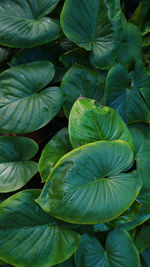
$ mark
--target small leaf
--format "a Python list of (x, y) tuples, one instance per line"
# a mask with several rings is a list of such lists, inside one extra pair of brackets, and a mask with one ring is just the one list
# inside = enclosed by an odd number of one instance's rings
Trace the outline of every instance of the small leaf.
[(0, 152), (1, 150), (0, 159), (0, 191), (1, 193), (14, 191), (22, 187), (37, 173), (38, 169), (37, 163), (29, 160), (37, 153), (38, 149), (38, 145), (35, 142), (30, 139), (22, 137), (8, 136), (2, 136), (4, 137), (0, 137)]
[(80, 100), (76, 101), (71, 111), (69, 119), (69, 133), (71, 142), (74, 148), (85, 144), (97, 141), (104, 140), (115, 140), (119, 139), (128, 142), (133, 149), (133, 142), (128, 129), (126, 125), (122, 119), (114, 110), (109, 107), (107, 107), (100, 105), (94, 100), (84, 98)]
[(143, 227), (138, 235), (135, 240), (135, 244), (139, 252), (140, 253), (141, 253), (146, 249), (150, 247), (150, 226), (143, 226)]
[(103, 266), (104, 267), (123, 267), (121, 266), (128, 267), (130, 266), (135, 267), (140, 267), (140, 261), (139, 257), (138, 252), (129, 234), (123, 229), (116, 229), (109, 233), (108, 234), (106, 240), (106, 248), (104, 249), (98, 239), (91, 235), (87, 234), (82, 236), (82, 238), (79, 244), (79, 246), (75, 255), (76, 266), (79, 267), (87, 266), (90, 267), (96, 266), (99, 267)]
[(142, 64), (138, 63), (135, 68), (133, 72), (129, 73), (127, 71), (122, 65), (118, 64), (112, 67), (108, 73), (106, 81), (106, 95), (105, 93), (106, 100), (106, 104), (116, 110), (121, 116), (125, 122), (146, 121), (150, 121), (150, 111), (141, 94), (139, 89), (143, 87), (150, 87), (150, 81)]
[(64, 128), (58, 132), (48, 143), (44, 148), (41, 155), (39, 162), (39, 171), (41, 175), (43, 183), (45, 181), (46, 181), (50, 173), (55, 165), (59, 159), (67, 153), (72, 150), (72, 147), (69, 138), (68, 129), (66, 128)]
[(103, 102), (104, 90), (104, 79), (97, 73), (93, 70), (81, 65), (75, 64), (75, 65), (71, 67), (64, 77), (61, 84), (61, 87), (64, 92), (64, 110), (66, 115), (69, 116), (69, 114), (74, 103), (79, 97), (86, 97), (90, 98), (95, 99), (100, 103)]
[(42, 211), (35, 201), (35, 199), (40, 195), (40, 190), (25, 190), (14, 195), (5, 201), (0, 205), (0, 237), (0, 257), (7, 262), (18, 267), (30, 266), (35, 267), (43, 267), (52, 266), (65, 260), (71, 256), (77, 248), (80, 238), (79, 234), (67, 229), (68, 228), (62, 226), (60, 221), (48, 215)]

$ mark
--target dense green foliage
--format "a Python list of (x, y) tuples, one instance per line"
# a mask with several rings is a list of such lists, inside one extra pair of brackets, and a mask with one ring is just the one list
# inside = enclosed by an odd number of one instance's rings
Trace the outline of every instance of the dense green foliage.
[(17, 267), (131, 267), (150, 267), (150, 262), (150, 0), (135, 1), (101, 0), (0, 0), (0, 159), (0, 265), (7, 263)]

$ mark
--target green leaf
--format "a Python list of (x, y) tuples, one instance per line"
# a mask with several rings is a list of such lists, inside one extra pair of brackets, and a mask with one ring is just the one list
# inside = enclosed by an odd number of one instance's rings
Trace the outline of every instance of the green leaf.
[(55, 75), (52, 82), (61, 81), (63, 76), (64, 76), (65, 70), (65, 69), (59, 61), (59, 58), (60, 54), (64, 53), (64, 50), (55, 42), (53, 42), (39, 47), (31, 48), (27, 48), (23, 49), (16, 54), (11, 60), (9, 64), (11, 66), (17, 66), (17, 65), (29, 63), (35, 61), (49, 61), (53, 63), (55, 68)]
[(67, 229), (66, 227), (62, 227), (61, 222), (43, 212), (34, 200), (39, 196), (40, 190), (25, 190), (14, 195), (5, 201), (0, 205), (0, 237), (1, 235), (0, 244), (0, 257), (4, 260), (17, 267), (23, 267), (27, 266), (38, 267), (49, 267), (66, 260), (68, 258), (73, 254), (77, 247), (80, 237), (77, 233)]
[(0, 132), (17, 133), (25, 133), (34, 131), (44, 126), (57, 114), (61, 107), (63, 102), (63, 97), (61, 89), (57, 87), (51, 87), (41, 90), (51, 81), (54, 76), (55, 71), (52, 63), (45, 61), (39, 61), (26, 64), (11, 68), (1, 74), (0, 75), (0, 115), (1, 119), (0, 126)]
[(63, 63), (66, 68), (68, 68), (73, 67), (71, 66), (75, 64), (73, 63), (76, 63), (84, 65), (89, 66), (90, 64), (88, 57), (88, 53), (85, 49), (81, 48), (76, 48), (70, 51), (67, 51), (67, 52), (60, 56), (59, 60)]
[(91, 50), (91, 61), (94, 66), (99, 69), (106, 69), (113, 63), (114, 50), (116, 46), (115, 39), (115, 35), (113, 26), (112, 22), (110, 18), (109, 9), (109, 5), (106, 0), (93, 0), (91, 3), (91, 0), (66, 0), (61, 15), (61, 25), (64, 32), (67, 37), (79, 46), (84, 48), (89, 51)]
[(141, 93), (145, 101), (149, 108), (150, 111), (150, 85), (149, 88), (142, 88), (140, 89), (140, 93)]
[(138, 214), (131, 222), (126, 223), (122, 225), (122, 227), (129, 231), (133, 229), (139, 225), (143, 224), (146, 221), (150, 219), (150, 192), (148, 191), (143, 191), (145, 192), (141, 192), (138, 196), (137, 200), (142, 205)]
[(45, 16), (48, 14), (54, 9), (57, 4), (59, 0), (42, 0), (42, 2), (38, 0), (14, 0), (16, 1), (8, 0), (2, 0), (0, 7), (0, 15), (1, 13), (0, 22), (0, 44), (6, 46), (20, 48), (34, 47), (42, 44), (50, 42), (56, 39), (60, 36), (60, 27), (58, 21)]
[(8, 136), (2, 136), (4, 137), (0, 137), (0, 152), (1, 150), (0, 159), (0, 191), (1, 193), (14, 191), (24, 186), (34, 175), (38, 170), (37, 166), (38, 167), (36, 162), (30, 161), (31, 158), (36, 154), (38, 150), (38, 146), (35, 142), (30, 139), (22, 137)]
[(140, 93), (139, 89), (143, 87), (149, 87), (150, 85), (150, 81), (143, 66), (143, 64), (139, 63), (137, 63), (135, 68), (133, 72), (129, 73), (127, 71), (122, 65), (118, 64), (112, 67), (112, 68), (108, 73), (106, 81), (106, 95), (105, 93), (106, 101), (107, 105), (108, 105), (116, 110), (126, 122), (145, 121), (149, 121), (150, 119), (150, 111), (148, 107)]
[(94, 225), (93, 228), (95, 232), (108, 231), (112, 229), (120, 226), (133, 220), (138, 214), (140, 210), (141, 206), (141, 204), (139, 204), (136, 200), (125, 212), (115, 219), (105, 223), (97, 224)]
[(6, 265), (6, 262), (5, 262), (0, 259), (0, 267), (2, 264), (2, 267), (4, 266), (5, 263)]
[(70, 152), (60, 159), (53, 169), (41, 194), (39, 199), (37, 200), (41, 207), (48, 213), (58, 218), (71, 223), (88, 224), (94, 224), (102, 222), (109, 221), (123, 213), (133, 202), (136, 198), (141, 187), (140, 182), (136, 175), (136, 172), (126, 173), (122, 172), (131, 164), (133, 156), (132, 152), (129, 146), (126, 142), (118, 140), (119, 141), (103, 141), (87, 144), (89, 145), (82, 146)]
[(4, 48), (0, 47), (0, 63), (7, 59), (7, 58), (9, 54), (8, 50), (7, 50)]
[(129, 66), (135, 62), (139, 60), (142, 60), (142, 53), (141, 49), (142, 43), (141, 36), (140, 32), (136, 26), (130, 23), (128, 23), (125, 21), (122, 22), (122, 27), (120, 31), (118, 31), (117, 42), (118, 42), (118, 46), (116, 51), (116, 55), (117, 61), (121, 64), (125, 66)]
[(44, 148), (41, 155), (39, 162), (39, 171), (43, 182), (46, 181), (50, 173), (57, 162), (58, 160), (68, 152), (72, 150), (72, 147), (69, 138), (68, 129), (66, 128), (64, 128), (58, 132), (48, 143)]
[(69, 114), (74, 103), (79, 97), (88, 97), (94, 99), (96, 99), (99, 103), (103, 102), (104, 90), (104, 79), (97, 73), (93, 70), (81, 65), (75, 64), (75, 65), (71, 67), (64, 77), (61, 84), (61, 87), (64, 92), (64, 110), (66, 115), (69, 116)]
[(87, 234), (88, 235), (83, 235), (78, 247), (75, 258), (76, 264), (77, 267), (82, 267), (86, 266), (91, 267), (95, 266), (100, 267), (130, 267), (128, 266), (136, 267), (140, 267), (140, 261), (139, 257), (138, 252), (129, 234), (123, 229), (115, 229), (115, 230), (111, 232), (107, 235), (106, 242), (106, 248), (104, 249), (98, 239), (91, 235)]
[(57, 265), (57, 267), (75, 267), (74, 258), (72, 257), (70, 258), (66, 261)]
[(71, 142), (74, 148), (88, 143), (103, 140), (115, 140), (119, 139), (128, 142), (133, 149), (133, 142), (130, 134), (128, 129), (126, 125), (122, 119), (114, 110), (109, 107), (107, 107), (100, 105), (94, 100), (86, 99), (85, 98), (77, 101), (74, 105), (71, 111), (69, 119), (69, 133)]
[(150, 226), (144, 226), (141, 230), (139, 234), (138, 235), (135, 240), (135, 244), (139, 252), (140, 253), (141, 253), (146, 249), (150, 247)]
[[(150, 248), (149, 248), (145, 250), (144, 250), (141, 256), (142, 267), (149, 267), (150, 259)], [(143, 262), (144, 260), (144, 264)]]
[(129, 129), (135, 146), (135, 159), (136, 161), (137, 171), (143, 182), (143, 187), (146, 188), (150, 188), (150, 168), (149, 170), (150, 163), (150, 130), (148, 126), (143, 123), (134, 123), (129, 125)]

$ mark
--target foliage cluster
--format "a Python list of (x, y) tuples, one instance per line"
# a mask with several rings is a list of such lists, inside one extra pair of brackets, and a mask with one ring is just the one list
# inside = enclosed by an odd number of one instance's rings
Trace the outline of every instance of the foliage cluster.
[[(7, 263), (17, 267), (48, 267), (52, 266), (63, 267), (150, 267), (150, 99), (150, 0), (134, 1), (134, 6), (129, 1), (108, 0), (0, 0), (0, 142), (0, 265)], [(49, 132), (48, 140), (43, 137)], [(58, 128), (56, 122), (60, 123)]]

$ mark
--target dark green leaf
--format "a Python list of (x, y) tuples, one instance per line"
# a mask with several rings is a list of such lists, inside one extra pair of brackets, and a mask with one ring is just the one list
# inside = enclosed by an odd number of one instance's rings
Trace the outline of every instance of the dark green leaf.
[(30, 139), (21, 137), (7, 136), (2, 136), (4, 137), (0, 137), (0, 152), (1, 150), (0, 157), (0, 191), (1, 193), (14, 191), (24, 186), (34, 175), (38, 170), (37, 166), (38, 167), (36, 162), (30, 161), (31, 158), (36, 154), (38, 150), (38, 146), (35, 142)]
[(128, 266), (136, 267), (140, 267), (140, 262), (138, 252), (129, 234), (123, 229), (116, 229), (108, 234), (106, 241), (106, 248), (104, 249), (98, 240), (94, 236), (88, 235), (83, 235), (78, 247), (75, 258), (76, 264), (77, 267), (130, 267)]
[(113, 54), (115, 46), (115, 35), (112, 23), (109, 12), (108, 5), (107, 1), (103, 0), (93, 0), (91, 3), (91, 0), (66, 0), (61, 15), (61, 25), (64, 32), (68, 38), (81, 47), (85, 48), (87, 51), (91, 50), (91, 61), (93, 65), (97, 68), (103, 69), (107, 69), (111, 65), (113, 61)]
[(23, 267), (27, 266), (38, 267), (49, 267), (66, 260), (68, 258), (73, 254), (77, 247), (80, 237), (77, 233), (62, 227), (59, 221), (48, 215), (42, 211), (35, 201), (35, 199), (39, 196), (40, 190), (27, 190), (18, 193), (14, 195), (2, 203), (1, 202), (0, 209), (0, 257), (4, 260), (17, 267)]
[(69, 129), (65, 128), (61, 130), (60, 130), (49, 142), (45, 147), (42, 152), (39, 162), (39, 171), (41, 175), (42, 179), (42, 181), (46, 181), (55, 164), (56, 164), (58, 160), (68, 152), (72, 150), (72, 147), (69, 138), (68, 130)]
[(25, 1), (19, 0), (2, 0), (0, 6), (0, 44), (5, 46), (21, 48), (33, 47), (37, 46), (41, 44), (50, 42), (58, 38), (60, 34), (60, 28), (58, 20), (53, 20), (49, 17), (45, 17), (54, 9), (57, 4), (59, 0), (42, 0), (42, 2), (39, 0), (23, 0)]
[(53, 66), (51, 62), (45, 61), (39, 61), (17, 66), (7, 70), (0, 75), (0, 115), (1, 119), (0, 124), (0, 132), (17, 133), (25, 133), (34, 131), (42, 127), (46, 124), (57, 114), (61, 107), (63, 102), (63, 97), (61, 89), (58, 87), (51, 87), (41, 90), (51, 81), (54, 76), (55, 71)]
[(136, 172), (126, 173), (122, 172), (131, 164), (133, 156), (131, 149), (126, 142), (118, 140), (119, 141), (103, 141), (87, 144), (89, 145), (82, 146), (68, 153), (58, 161), (50, 175), (38, 201), (40, 205), (45, 211), (58, 218), (68, 222), (82, 224), (94, 224), (111, 220), (117, 217), (127, 209), (133, 203), (137, 196), (141, 187), (140, 182), (136, 175)]
[(64, 92), (64, 110), (66, 115), (69, 116), (70, 111), (75, 101), (80, 97), (86, 97), (90, 98), (95, 99), (100, 103), (101, 103), (103, 102), (104, 90), (105, 83), (104, 85), (104, 79), (97, 73), (93, 70), (81, 65), (75, 64), (75, 65), (71, 67), (67, 73), (65, 75), (62, 81), (61, 87)]
[(127, 70), (121, 65), (120, 64), (116, 64), (109, 72), (106, 81), (106, 103), (117, 111), (122, 117), (125, 121), (126, 122), (145, 121), (149, 121), (150, 119), (150, 111), (148, 107), (140, 93), (139, 88), (144, 87), (149, 87), (150, 85), (150, 81), (142, 64), (138, 63), (136, 66), (134, 71), (128, 74)]
[(141, 230), (140, 232), (135, 240), (135, 244), (139, 252), (140, 253), (144, 252), (142, 251), (150, 247), (150, 226), (144, 226)]

